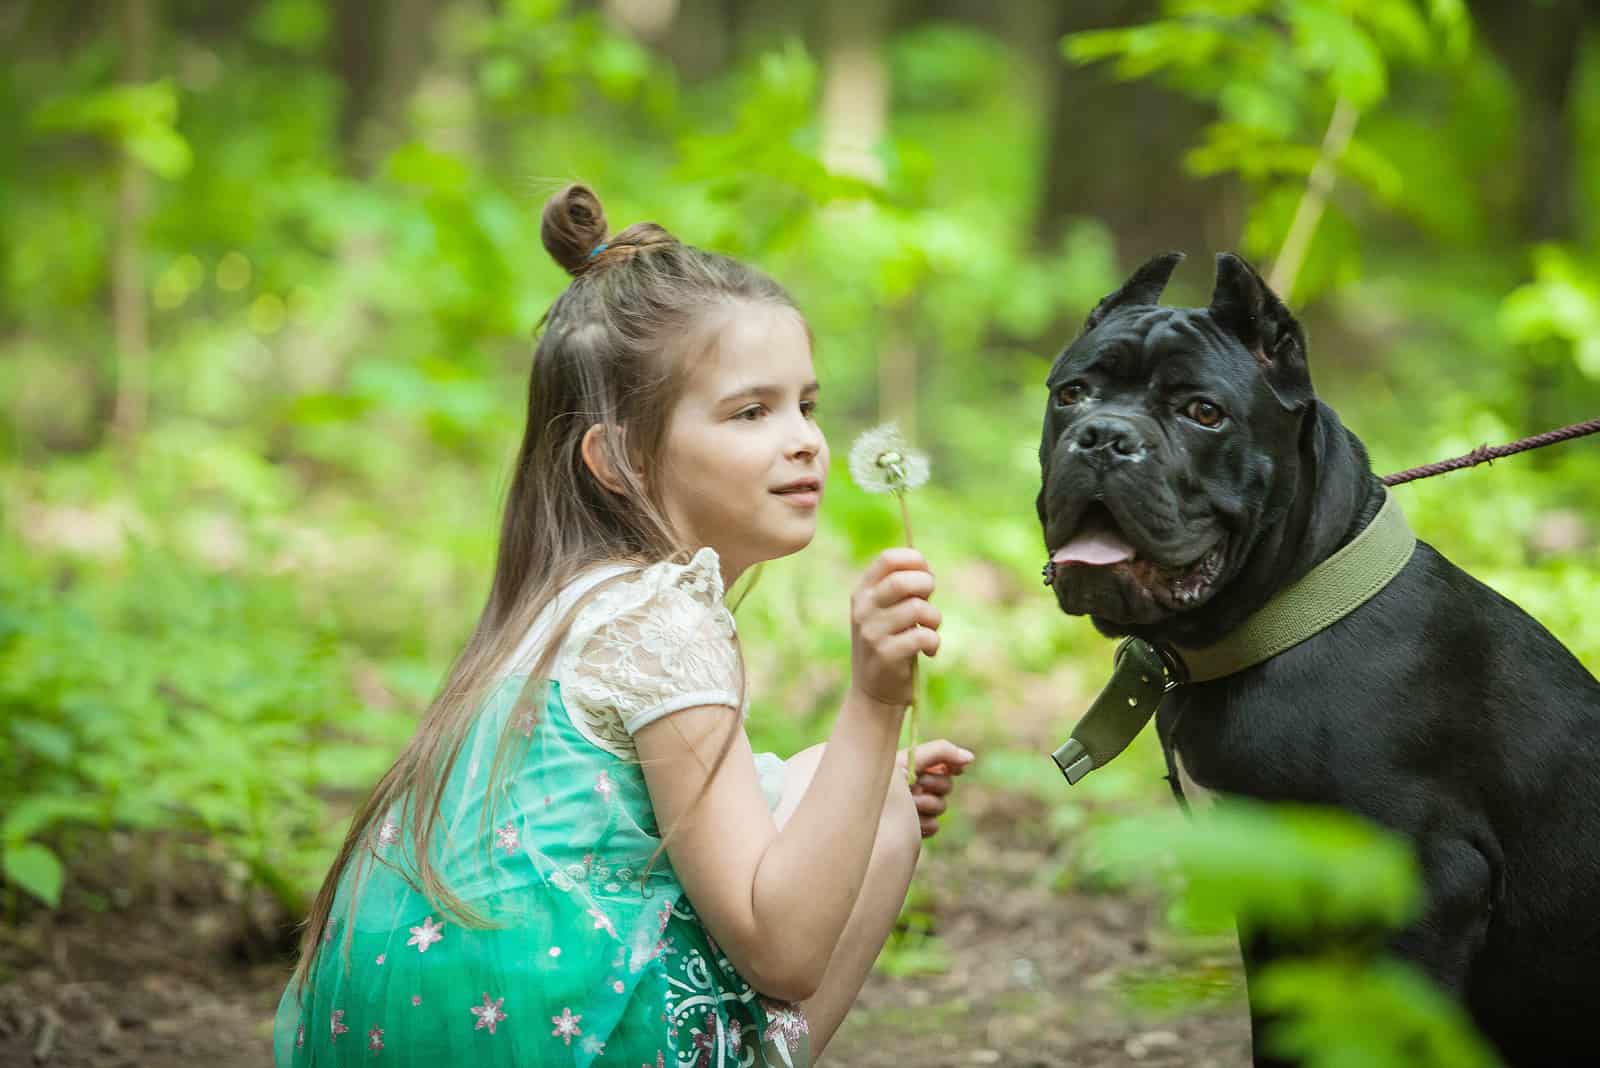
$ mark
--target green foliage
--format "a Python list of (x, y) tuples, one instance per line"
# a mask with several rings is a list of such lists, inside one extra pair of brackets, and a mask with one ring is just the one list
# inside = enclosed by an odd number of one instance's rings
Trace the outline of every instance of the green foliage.
[(1147, 870), (1171, 858), (1184, 875), (1186, 919), (1200, 930), (1228, 926), (1236, 920), (1290, 936), (1321, 925), (1398, 927), (1412, 917), (1418, 905), (1418, 871), (1407, 844), (1339, 811), (1297, 806), (1268, 806), (1232, 798), (1225, 806), (1197, 821), (1173, 811), (1115, 825), (1101, 833), (1099, 847), (1108, 862), (1129, 871)]
[[(1456, 0), (1420, 4), (1409, 0), (1238, 0), (1224, 3), (1166, 0), (1163, 19), (1132, 27), (1070, 33), (1061, 44), (1067, 59), (1080, 64), (1111, 62), (1118, 78), (1157, 78), (1186, 94), (1215, 105), (1219, 118), (1207, 125), (1185, 163), (1195, 176), (1238, 175), (1252, 192), (1251, 212), (1243, 234), (1243, 248), (1257, 256), (1275, 255), (1288, 232), (1295, 209), (1324, 150), (1324, 135), (1337, 104), (1362, 115), (1379, 109), (1389, 97), (1397, 68), (1447, 66), (1452, 79), (1468, 56), (1471, 34), (1465, 6)], [(1430, 190), (1406, 185), (1405, 173), (1379, 143), (1358, 133), (1336, 163), (1340, 179), (1362, 189), (1379, 204), (1427, 200)], [(1297, 286), (1297, 293), (1314, 292), (1333, 281), (1350, 281), (1358, 272), (1358, 248), (1350, 233), (1322, 232), (1313, 246), (1310, 285)], [(1332, 204), (1335, 228), (1344, 209)]]
[(1501, 308), (1501, 324), (1507, 337), (1515, 342), (1531, 343), (1554, 339), (1572, 344), (1578, 369), (1591, 378), (1600, 379), (1600, 270), (1582, 260), (1573, 250), (1549, 245), (1534, 249), (1535, 279), (1509, 294)]
[[(1179, 918), (1190, 929), (1213, 931), (1237, 926), (1247, 937), (1266, 933), (1282, 944), (1305, 946), (1300, 955), (1273, 960), (1251, 983), (1252, 997), (1261, 1009), (1281, 1014), (1265, 1035), (1269, 1050), (1316, 1067), (1494, 1065), (1495, 1060), (1458, 1005), (1411, 968), (1364, 951), (1373, 933), (1396, 929), (1415, 918), (1421, 903), (1419, 872), (1407, 842), (1343, 811), (1288, 805), (1270, 806), (1231, 797), (1192, 820), (1174, 813), (1128, 820), (1097, 833), (1097, 847), (1111, 867), (1143, 879), (1176, 865)], [(1131, 993), (1145, 1002), (1186, 1003), (1216, 995), (1204, 982), (1169, 980), (1140, 983)], [(1343, 932), (1343, 941), (1321, 949), (1333, 932)]]
[(1309, 1068), (1417, 1068), (1432, 1065), (1453, 1068), (1491, 1068), (1500, 1061), (1475, 1032), (1461, 1007), (1413, 969), (1389, 962), (1370, 963), (1332, 957), (1326, 959), (1282, 961), (1263, 971), (1257, 996), (1266, 1010), (1283, 1013), (1286, 1019), (1270, 1032), (1268, 1044), (1273, 1054), (1294, 1058)]

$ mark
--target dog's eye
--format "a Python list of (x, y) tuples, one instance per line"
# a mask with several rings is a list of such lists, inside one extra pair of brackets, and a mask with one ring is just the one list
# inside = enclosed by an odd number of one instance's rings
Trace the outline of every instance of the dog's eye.
[(1068, 406), (1076, 404), (1088, 395), (1088, 387), (1083, 382), (1070, 382), (1058, 388), (1056, 395), (1058, 403)]
[(1223, 421), (1225, 414), (1220, 407), (1208, 401), (1197, 400), (1190, 403), (1184, 413), (1191, 419), (1201, 425), (1209, 428), (1218, 426)]

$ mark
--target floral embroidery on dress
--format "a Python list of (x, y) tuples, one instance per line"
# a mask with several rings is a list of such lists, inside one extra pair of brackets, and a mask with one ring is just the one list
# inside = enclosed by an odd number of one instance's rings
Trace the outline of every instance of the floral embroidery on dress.
[(564, 1007), (560, 1017), (550, 1017), (555, 1026), (551, 1033), (553, 1037), (562, 1037), (565, 1045), (570, 1046), (572, 1038), (581, 1034), (581, 1028), (578, 1023), (582, 1018), (582, 1014), (572, 1014), (570, 1007)]
[(602, 769), (598, 776), (595, 788), (595, 792), (600, 793), (605, 800), (609, 803), (614, 788), (606, 770)]
[(442, 940), (442, 925), (434, 925), (431, 916), (425, 919), (422, 925), (408, 928), (412, 936), (406, 943), (407, 946), (416, 945), (419, 953), (425, 953), (431, 945)]
[(343, 1023), (343, 1018), (347, 1011), (342, 1009), (332, 1010), (331, 1019), (331, 1035), (335, 1040), (340, 1035), (348, 1032), (349, 1028)]
[(792, 1004), (773, 1001), (763, 998), (761, 1002), (767, 1016), (768, 1024), (762, 1035), (764, 1040), (781, 1039), (789, 1050), (794, 1050), (809, 1033), (809, 1025), (802, 1009)]
[(599, 1055), (603, 1053), (606, 1043), (595, 1036), (590, 1035), (584, 1038), (580, 1044), (580, 1048), (586, 1053), (592, 1055)]
[(613, 923), (598, 907), (591, 907), (588, 911), (588, 915), (594, 920), (593, 929), (605, 931), (614, 938), (617, 936)]
[(377, 834), (376, 839), (379, 846), (384, 847), (394, 844), (399, 840), (399, 827), (393, 820), (385, 819)]
[(384, 1031), (382, 1027), (375, 1026), (368, 1031), (368, 1041), (367, 1046), (368, 1050), (374, 1053), (380, 1052), (384, 1047), (383, 1037)]
[(297, 1025), (295, 1044), (297, 1048), (303, 1048), (305, 1043), (305, 1026), (303, 1021)]
[(474, 1031), (487, 1028), (491, 1036), (496, 1033), (496, 1027), (498, 1023), (508, 1018), (508, 1014), (502, 1010), (505, 998), (503, 996), (491, 1002), (488, 992), (483, 992), (482, 997), (483, 1004), (479, 1006), (473, 1006), (469, 1009), (478, 1019)]
[(519, 833), (513, 822), (508, 821), (504, 826), (496, 830), (495, 834), (497, 846), (505, 851), (508, 855), (514, 853), (519, 847)]

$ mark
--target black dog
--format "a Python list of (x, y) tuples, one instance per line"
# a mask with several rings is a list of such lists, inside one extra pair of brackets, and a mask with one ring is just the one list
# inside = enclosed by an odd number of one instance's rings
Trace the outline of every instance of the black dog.
[[(1176, 688), (1167, 698), (1156, 724), (1174, 780), (1251, 798), (1340, 806), (1405, 834), (1415, 848), (1425, 879), (1425, 914), (1394, 941), (1394, 948), (1458, 997), (1509, 1065), (1600, 1064), (1600, 760), (1600, 684), (1554, 637), (1525, 613), (1420, 542), (1395, 578), (1361, 606), (1309, 639), (1237, 674)], [(1040, 456), (1044, 483), (1038, 501), (1058, 604), (1068, 613), (1089, 615), (1102, 633), (1141, 637), (1162, 649), (1211, 647), (1364, 529), (1386, 499), (1361, 443), (1313, 393), (1303, 330), (1244, 260), (1222, 253), (1209, 308), (1157, 306), (1180, 254), (1153, 259), (1095, 308), (1079, 337), (1053, 362)], [(1272, 952), (1254, 943), (1244, 946), (1248, 978)]]

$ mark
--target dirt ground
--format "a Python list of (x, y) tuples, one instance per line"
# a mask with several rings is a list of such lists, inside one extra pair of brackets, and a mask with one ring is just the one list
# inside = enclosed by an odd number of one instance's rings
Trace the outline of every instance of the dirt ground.
[[(936, 839), (925, 855), (915, 892), (916, 912), (934, 936), (927, 954), (891, 953), (890, 972), (876, 973), (822, 1063), (869, 1067), (909, 1064), (932, 1068), (980, 1065), (1051, 1066), (1221, 1066), (1248, 1063), (1248, 1033), (1234, 954), (1223, 944), (1200, 951), (1174, 939), (1160, 919), (1160, 903), (1124, 894), (1053, 889), (1044, 873), (1060, 868), (1054, 847), (1035, 832), (1043, 817), (1026, 798), (979, 786), (964, 795), (976, 829), (964, 844)], [(19, 928), (0, 923), (0, 1066), (187, 1068), (271, 1066), (270, 1020), (289, 967), (282, 948), (246, 932), (260, 929), (202, 867), (152, 896), (116, 907), (106, 888), (78, 887), (61, 913), (31, 917)], [(1160, 1015), (1130, 1008), (1128, 981), (1180, 970), (1204, 969), (1222, 994), (1205, 1009)]]

